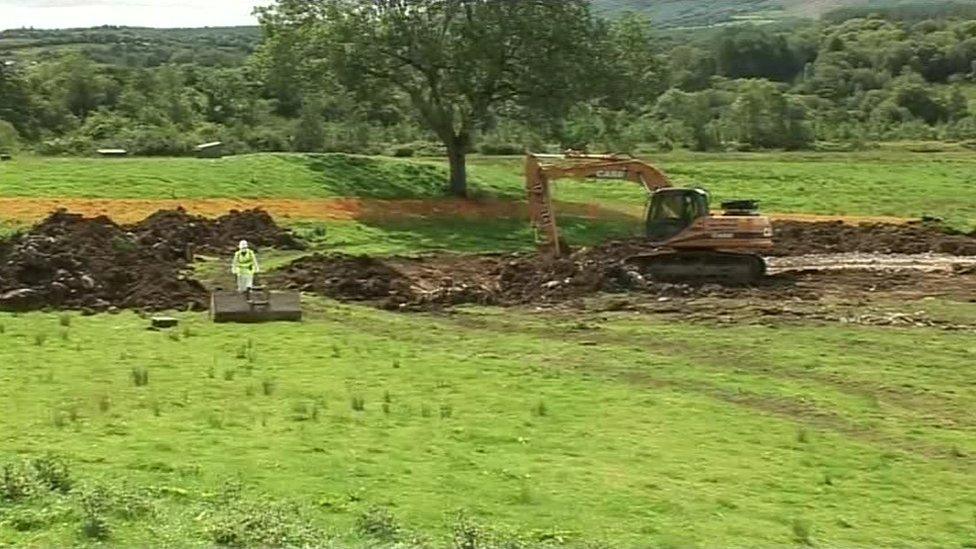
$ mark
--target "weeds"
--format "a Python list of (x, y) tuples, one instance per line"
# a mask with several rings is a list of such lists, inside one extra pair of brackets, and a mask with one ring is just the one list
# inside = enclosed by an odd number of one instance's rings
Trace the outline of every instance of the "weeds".
[(391, 408), (389, 403), (385, 402), (381, 405), (382, 411), (385, 415), (389, 415), (391, 411)]
[(184, 326), (184, 327), (181, 333), (184, 339), (194, 337), (196, 334), (194, 330), (189, 326)]
[(810, 524), (806, 521), (801, 519), (795, 519), (792, 524), (792, 533), (796, 542), (805, 545), (812, 545), (811, 532)]
[(39, 332), (34, 335), (34, 344), (39, 347), (43, 346), (47, 340), (48, 336), (47, 332)]
[(73, 485), (69, 467), (66, 460), (51, 454), (37, 458), (24, 460), (17, 462), (4, 464), (0, 470), (0, 501), (8, 501), (15, 502), (45, 491), (50, 492), (69, 493)]
[(67, 463), (64, 459), (52, 454), (47, 455), (31, 460), (30, 464), (33, 469), (36, 476), (36, 480), (45, 488), (49, 490), (67, 494), (71, 489), (73, 484), (71, 478), (70, 469)]
[(4, 324), (0, 324), (0, 335), (5, 334), (6, 330), (5, 326)]
[(158, 400), (154, 399), (150, 404), (152, 413), (156, 417), (161, 417), (161, 405)]
[(29, 469), (24, 463), (17, 464), (7, 463), (2, 466), (2, 478), (0, 478), (0, 499), (7, 501), (14, 502), (19, 501), (28, 497), (34, 493), (36, 489), (36, 485)]
[(229, 369), (224, 371), (224, 373), (223, 377), (225, 381), (233, 381), (235, 377), (236, 373), (236, 369)]
[(318, 405), (319, 404), (302, 401), (300, 401), (293, 404), (292, 409), (292, 419), (296, 421), (318, 421), (320, 416), (320, 409)]
[(62, 341), (69, 341), (70, 339), (70, 330), (66, 329), (62, 329), (59, 334)]
[(427, 418), (431, 417), (432, 413), (431, 408), (425, 403), (421, 405), (420, 413), (421, 412), (421, 417)]
[(532, 409), (532, 415), (539, 417), (545, 417), (548, 413), (548, 411), (545, 402), (540, 400)]
[(392, 364), (392, 367), (395, 369), (399, 369), (401, 366), (401, 362), (398, 360), (394, 360)]
[(384, 507), (371, 507), (359, 515), (356, 520), (356, 529), (358, 533), (366, 537), (389, 543), (395, 542), (399, 539), (402, 529), (393, 513), (388, 509)]
[(60, 326), (65, 327), (70, 327), (72, 322), (72, 317), (68, 314), (63, 314), (59, 316), (59, 322)]
[(801, 444), (805, 444), (809, 443), (810, 439), (809, 433), (806, 428), (801, 428), (798, 430), (796, 438), (797, 442)]
[(204, 515), (205, 529), (211, 541), (216, 545), (231, 547), (316, 547), (326, 545), (326, 537), (308, 522), (299, 509), (293, 505), (270, 501), (237, 501), (223, 502), (219, 511), (209, 516)]
[(276, 386), (275, 381), (270, 379), (266, 379), (262, 381), (262, 391), (265, 396), (270, 396), (274, 393)]
[(111, 402), (110, 397), (106, 395), (102, 395), (98, 400), (98, 408), (100, 412), (105, 413), (109, 411), (111, 407)]
[(143, 367), (132, 367), (131, 373), (133, 384), (137, 387), (143, 387), (149, 385), (149, 372), (147, 368)]
[(341, 356), (341, 351), (338, 345), (334, 343), (332, 345), (332, 358), (340, 358)]
[(443, 419), (451, 418), (453, 415), (453, 405), (445, 403), (440, 405), (440, 417)]
[(351, 406), (352, 410), (359, 412), (363, 412), (365, 409), (365, 399), (360, 396), (351, 396)]
[(392, 402), (392, 397), (388, 390), (384, 391), (383, 398), (383, 402), (389, 404), (393, 403)]
[(95, 486), (84, 491), (80, 497), (80, 502), (82, 518), (82, 533), (86, 538), (104, 541), (110, 537), (110, 527), (108, 521), (107, 514), (111, 506), (110, 497), (106, 489), (100, 486)]
[(172, 341), (177, 342), (181, 341), (181, 335), (179, 332), (175, 331), (170, 331), (168, 332), (167, 333), (167, 337)]

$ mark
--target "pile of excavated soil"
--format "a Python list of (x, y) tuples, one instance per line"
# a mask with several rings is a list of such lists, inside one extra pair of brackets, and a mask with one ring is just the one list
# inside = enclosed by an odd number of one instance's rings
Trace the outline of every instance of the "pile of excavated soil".
[(976, 232), (968, 234), (948, 234), (939, 224), (917, 223), (900, 225), (892, 224), (871, 224), (851, 225), (838, 222), (817, 222), (813, 223), (784, 221), (774, 223), (776, 246), (772, 254), (778, 256), (859, 252), (893, 254), (917, 254), (930, 252), (964, 256), (976, 256)]
[(300, 243), (262, 211), (235, 212), (213, 221), (188, 215), (183, 210), (161, 211), (134, 225), (120, 226), (105, 217), (88, 218), (61, 210), (55, 213), (25, 233), (0, 242), (0, 310), (26, 311), (47, 308), (100, 312), (115, 309), (163, 310), (176, 309), (204, 310), (209, 292), (187, 274), (194, 250), (229, 253), (241, 238), (254, 242), (255, 246), (300, 247)]
[(173, 257), (191, 257), (195, 253), (227, 254), (236, 249), (240, 240), (246, 240), (256, 249), (267, 247), (283, 249), (303, 249), (305, 245), (288, 231), (279, 227), (268, 213), (262, 210), (232, 211), (228, 214), (214, 219), (191, 215), (182, 208), (171, 210), (160, 210), (140, 222), (126, 226), (126, 230), (134, 234), (141, 245), (164, 249)]
[[(274, 277), (275, 285), (319, 294), (345, 301), (369, 301), (390, 309), (423, 310), (468, 303), (510, 305), (542, 305), (576, 300), (599, 293), (635, 292), (660, 297), (716, 296), (732, 297), (756, 293), (776, 299), (816, 299), (819, 292), (831, 290), (828, 286), (818, 289), (816, 284), (797, 284), (812, 277), (801, 264), (790, 272), (768, 277), (756, 287), (746, 288), (713, 284), (697, 285), (659, 283), (648, 279), (625, 262), (627, 258), (651, 250), (644, 240), (631, 239), (579, 250), (565, 257), (554, 258), (533, 254), (466, 256), (442, 255), (413, 259), (316, 255), (297, 260)], [(960, 255), (976, 254), (976, 235), (949, 235), (927, 226), (902, 226), (868, 225), (859, 227), (830, 223), (786, 223), (778, 226), (776, 256), (824, 252), (869, 252), (881, 254), (922, 254), (936, 252)], [(851, 279), (851, 287), (885, 287), (885, 278), (906, 276), (879, 270)], [(847, 278), (822, 277), (825, 282)], [(865, 270), (859, 263), (850, 268)], [(842, 270), (845, 265), (830, 265)]]

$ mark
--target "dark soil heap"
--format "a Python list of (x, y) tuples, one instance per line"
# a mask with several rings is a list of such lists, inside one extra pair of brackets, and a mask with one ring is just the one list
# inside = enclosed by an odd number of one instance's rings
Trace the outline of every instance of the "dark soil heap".
[(264, 211), (233, 212), (214, 221), (189, 215), (183, 210), (159, 211), (142, 222), (129, 226), (119, 226), (106, 217), (87, 218), (59, 210), (26, 233), (0, 243), (0, 310), (26, 311), (47, 308), (83, 310), (96, 312), (118, 309), (162, 310), (177, 309), (205, 310), (208, 298), (207, 289), (187, 274), (194, 250), (226, 254), (235, 249), (239, 239), (246, 238), (257, 246), (300, 247), (301, 243), (274, 223), (273, 219)]
[[(643, 239), (630, 239), (582, 249), (560, 258), (531, 254), (465, 256), (441, 255), (423, 258), (385, 258), (316, 255), (297, 260), (274, 278), (275, 285), (319, 294), (345, 301), (372, 301), (388, 309), (425, 310), (460, 304), (542, 305), (576, 300), (596, 293), (637, 291), (654, 296), (664, 297), (740, 295), (744, 292), (762, 292), (772, 297), (795, 297), (800, 294), (793, 287), (793, 275), (779, 275), (767, 278), (755, 288), (729, 287), (713, 284), (688, 285), (660, 283), (647, 279), (625, 262), (627, 258), (654, 250)], [(858, 252), (911, 254), (935, 252), (957, 255), (976, 255), (976, 235), (951, 235), (929, 225), (875, 225), (851, 226), (838, 223), (777, 223), (776, 248), (771, 255), (795, 255)]]
[(227, 254), (236, 249), (240, 240), (245, 239), (256, 249), (267, 247), (283, 249), (304, 249), (304, 244), (293, 236), (290, 232), (279, 227), (268, 213), (262, 210), (233, 211), (214, 220), (190, 214), (181, 208), (173, 210), (160, 210), (139, 223), (125, 227), (135, 235), (141, 245), (164, 249), (174, 257), (192, 257), (193, 253)]
[(772, 255), (783, 256), (814, 254), (859, 252), (912, 254), (932, 252), (963, 256), (976, 256), (976, 233), (964, 234), (949, 234), (941, 224), (933, 223), (847, 225), (841, 222), (774, 222), (776, 247)]

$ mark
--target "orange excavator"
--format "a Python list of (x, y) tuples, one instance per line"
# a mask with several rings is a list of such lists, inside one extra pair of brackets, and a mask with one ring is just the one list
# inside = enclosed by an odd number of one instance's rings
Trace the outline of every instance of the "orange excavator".
[(649, 197), (645, 218), (645, 236), (655, 249), (650, 253), (631, 257), (626, 261), (653, 279), (672, 281), (709, 281), (733, 283), (754, 283), (766, 274), (766, 263), (760, 252), (773, 248), (773, 231), (769, 218), (758, 215), (758, 204), (750, 199), (723, 203), (721, 215), (711, 213), (709, 193), (700, 188), (674, 188), (666, 174), (656, 167), (632, 157), (621, 155), (591, 155), (571, 151), (560, 155), (527, 154), (525, 161), (526, 187), (532, 224), (543, 236), (547, 248), (556, 256), (563, 254), (565, 246), (560, 238), (551, 193), (551, 182), (562, 178), (629, 181), (641, 185)]

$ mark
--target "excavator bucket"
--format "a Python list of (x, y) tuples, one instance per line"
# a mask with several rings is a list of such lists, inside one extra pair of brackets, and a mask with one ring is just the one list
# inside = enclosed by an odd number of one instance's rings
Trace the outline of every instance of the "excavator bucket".
[(281, 321), (302, 321), (302, 315), (300, 294), (296, 292), (272, 292), (260, 287), (255, 287), (244, 293), (233, 291), (215, 291), (211, 297), (211, 317), (215, 323), (255, 323)]

